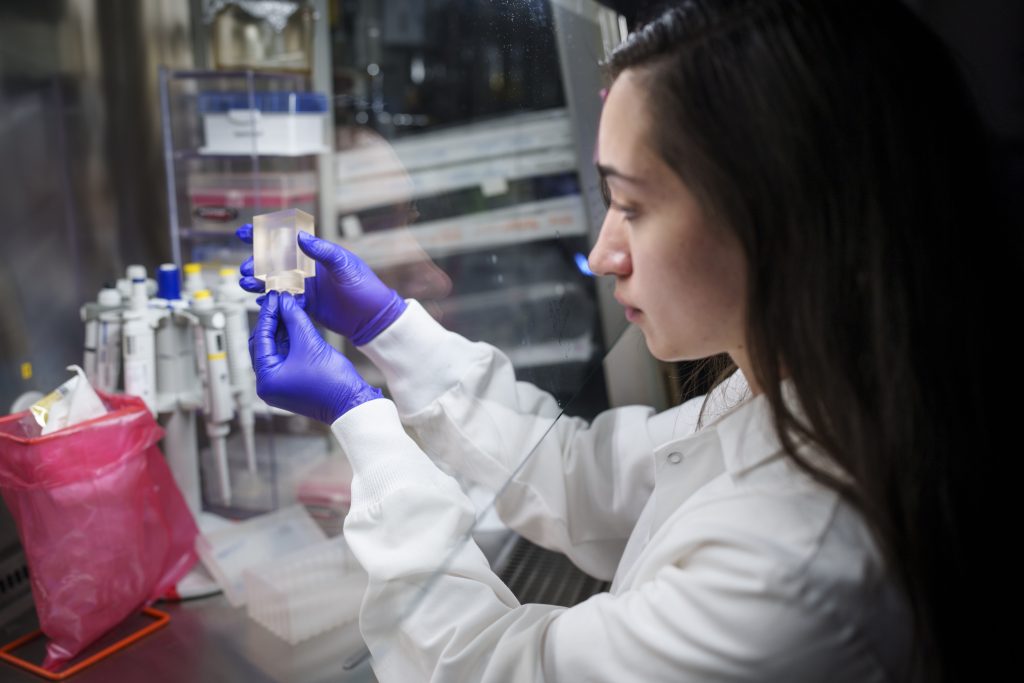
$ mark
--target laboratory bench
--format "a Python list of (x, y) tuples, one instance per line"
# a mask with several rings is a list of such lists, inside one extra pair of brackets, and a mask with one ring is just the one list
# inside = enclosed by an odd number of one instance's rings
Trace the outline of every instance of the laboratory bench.
[[(153, 607), (171, 615), (168, 624), (122, 650), (65, 680), (75, 683), (235, 683), (376, 683), (356, 622), (334, 628), (292, 646), (249, 617), (245, 608), (232, 607), (222, 592), (212, 596), (177, 602), (159, 602)], [(610, 588), (608, 583), (584, 574), (563, 555), (544, 549), (509, 531), (480, 534), (476, 539), (496, 572), (520, 602), (572, 606)], [(27, 593), (21, 598), (27, 613), (0, 628), (7, 642), (38, 627), (30, 597)], [(0, 683), (39, 683), (47, 679), (0, 661)], [(146, 616), (133, 617), (88, 651), (95, 652), (148, 623)], [(33, 663), (42, 661), (46, 641), (41, 638), (15, 652)]]
[[(247, 616), (245, 609), (232, 607), (222, 593), (213, 596), (172, 603), (160, 602), (153, 607), (170, 615), (170, 620), (166, 625), (124, 649), (66, 679), (72, 683), (225, 683), (239, 681), (250, 683), (377, 683), (367, 658), (360, 657), (364, 647), (355, 621), (293, 645), (281, 639)], [(0, 661), (0, 680), (4, 683), (40, 683), (47, 679)], [(43, 638), (18, 650), (19, 655), (31, 661), (41, 661), (45, 645)], [(145, 626), (146, 618), (141, 615), (128, 621), (124, 630)], [(36, 628), (33, 612), (25, 617), (24, 633)]]

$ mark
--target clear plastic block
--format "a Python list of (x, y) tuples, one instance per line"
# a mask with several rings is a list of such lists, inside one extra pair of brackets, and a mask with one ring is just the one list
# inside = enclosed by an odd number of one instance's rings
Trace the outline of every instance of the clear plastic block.
[(343, 537), (338, 537), (292, 553), (276, 561), (246, 571), (244, 575), (248, 616), (293, 645), (331, 629), (356, 621), (367, 583), (367, 576), (351, 555)]
[(271, 213), (256, 215), (253, 219), (253, 238), (254, 276), (265, 283), (267, 291), (289, 292), (296, 295), (304, 292), (304, 278), (315, 276), (315, 262), (299, 248), (297, 239), (300, 230), (315, 234), (314, 217), (298, 209), (288, 209)]

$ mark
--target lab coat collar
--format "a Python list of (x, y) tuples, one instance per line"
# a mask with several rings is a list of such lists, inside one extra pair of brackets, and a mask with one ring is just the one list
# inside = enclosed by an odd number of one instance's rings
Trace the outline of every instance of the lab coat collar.
[[(739, 369), (710, 392), (702, 406), (704, 427), (694, 433), (662, 445), (657, 451), (670, 452), (678, 448), (684, 453), (699, 451), (707, 453), (707, 445), (714, 444), (727, 472), (734, 477), (739, 476), (780, 454), (783, 448), (774, 431), (768, 402), (763, 395), (752, 396), (748, 381)], [(790, 380), (783, 380), (783, 397), (792, 410), (798, 405)]]
[[(688, 435), (675, 438), (655, 448), (655, 489), (648, 507), (642, 516), (643, 540), (645, 544), (689, 498), (724, 474), (735, 484), (761, 467), (787, 457), (773, 427), (769, 403), (763, 395), (751, 396), (745, 379), (738, 371), (709, 395), (705, 408), (706, 426)], [(814, 467), (827, 470), (839, 477), (847, 476), (831, 459), (814, 449), (798, 444), (799, 454)], [(800, 419), (802, 415), (791, 381), (785, 380), (782, 387), (784, 402)], [(785, 467), (777, 471), (777, 475), (787, 478), (794, 475), (793, 468)], [(625, 576), (620, 580), (617, 574), (616, 584), (627, 585), (628, 580)], [(632, 567), (632, 559), (623, 566)], [(625, 569), (627, 577), (633, 569)]]
[(782, 453), (782, 445), (774, 429), (768, 402), (763, 394), (748, 398), (710, 426), (716, 432), (721, 448), (726, 470), (734, 477), (740, 476)]
[[(724, 414), (709, 427), (714, 429), (718, 436), (726, 471), (735, 479), (741, 477), (763, 464), (785, 456), (782, 444), (775, 429), (771, 410), (767, 398), (762, 394), (750, 396)], [(799, 455), (814, 467), (841, 479), (850, 480), (849, 476), (832, 458), (798, 438), (794, 438)], [(782, 401), (798, 420), (805, 421), (805, 415), (791, 379), (784, 379), (781, 384)]]
[[(704, 410), (705, 426), (693, 433), (670, 440), (655, 448), (655, 486), (657, 499), (656, 525), (698, 488), (723, 472), (734, 481), (738, 481), (760, 467), (786, 457), (781, 441), (776, 434), (768, 401), (763, 394), (751, 396), (748, 383), (741, 372), (737, 371), (708, 395)], [(839, 479), (852, 482), (851, 478), (830, 456), (795, 438), (799, 456), (810, 465)], [(781, 385), (783, 401), (799, 420), (805, 418), (791, 380), (785, 379)]]

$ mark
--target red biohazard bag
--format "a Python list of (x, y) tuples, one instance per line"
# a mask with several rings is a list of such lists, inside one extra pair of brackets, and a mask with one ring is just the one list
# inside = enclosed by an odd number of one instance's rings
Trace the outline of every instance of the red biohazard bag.
[(196, 562), (194, 543), (198, 529), (156, 443), (164, 433), (140, 398), (98, 393), (109, 413), (41, 437), (39, 427), (28, 411), (0, 418), (0, 491), (15, 521), (29, 567), (31, 586), (41, 629), (50, 639), (43, 668), (54, 671), (83, 650), (100, 636), (171, 589)]

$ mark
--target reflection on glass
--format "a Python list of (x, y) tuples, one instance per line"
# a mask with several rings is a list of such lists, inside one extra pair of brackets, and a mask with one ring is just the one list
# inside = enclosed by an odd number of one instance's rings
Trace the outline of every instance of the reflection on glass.
[(565, 105), (551, 7), (547, 1), (436, 0), (429, 2), (343, 0), (333, 36), (334, 88), (337, 99), (335, 118), (340, 125), (368, 124), (383, 133), (388, 139), (517, 112), (545, 110)]
[[(342, 2), (334, 31), (335, 196), (336, 226), (342, 242), (403, 297), (417, 299), (444, 327), (468, 339), (493, 345), (510, 360), (517, 381), (532, 383), (544, 410), (528, 419), (530, 426), (504, 443), (510, 476), (537, 451), (551, 446), (545, 439), (564, 411), (588, 420), (609, 406), (601, 363), (609, 335), (601, 320), (596, 281), (585, 264), (592, 236), (601, 219), (586, 191), (593, 180), (584, 173), (592, 160), (592, 134), (580, 135), (581, 120), (596, 130), (599, 51), (573, 53), (596, 83), (590, 96), (571, 107), (562, 79), (563, 67), (552, 2), (535, 0), (512, 2), (437, 0), (430, 2)], [(478, 507), (477, 528), (470, 534), (495, 562), (506, 535), (491, 535), (492, 530), (504, 530), (495, 513), (494, 498), (508, 483), (452, 471)], [(360, 372), (371, 382), (378, 376), (371, 364), (350, 349)], [(392, 616), (396, 622), (416, 606), (408, 604)]]
[[(539, 112), (515, 113), (483, 123), (474, 123), (392, 140), (366, 126), (339, 126), (336, 136), (336, 211), (344, 245), (369, 263), (381, 278), (405, 297), (418, 299), (444, 326), (471, 339), (494, 344), (508, 355), (522, 378), (532, 380), (563, 401), (576, 392), (584, 375), (603, 353), (592, 274), (579, 267), (578, 258), (588, 250), (588, 218), (582, 197), (569, 113), (561, 108)], [(599, 391), (589, 405), (600, 410), (605, 399)]]

